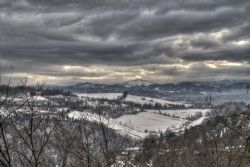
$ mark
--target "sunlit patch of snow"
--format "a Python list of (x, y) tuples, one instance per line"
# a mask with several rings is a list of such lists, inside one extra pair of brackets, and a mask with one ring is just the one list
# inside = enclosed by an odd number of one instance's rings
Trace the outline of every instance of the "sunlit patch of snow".
[(93, 122), (101, 122), (105, 124), (107, 124), (109, 120), (106, 118), (100, 115), (98, 115), (94, 113), (84, 112), (77, 111), (73, 111), (69, 113), (68, 116), (69, 117), (75, 119), (82, 119), (87, 120)]
[(199, 125), (205, 120), (206, 116), (202, 116), (202, 117), (192, 122), (188, 127), (193, 127)]
[(42, 96), (38, 95), (39, 96), (33, 96), (32, 99), (34, 99), (36, 101), (48, 101), (48, 99)]
[(4, 109), (0, 108), (0, 116), (4, 117), (5, 116), (7, 115), (6, 111)]

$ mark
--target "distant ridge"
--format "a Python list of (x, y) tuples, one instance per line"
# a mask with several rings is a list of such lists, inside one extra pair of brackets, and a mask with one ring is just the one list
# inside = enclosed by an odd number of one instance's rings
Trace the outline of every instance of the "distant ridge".
[(123, 85), (127, 87), (140, 86), (148, 86), (156, 84), (155, 83), (145, 80), (137, 79), (139, 80), (133, 80), (125, 82), (121, 85)]

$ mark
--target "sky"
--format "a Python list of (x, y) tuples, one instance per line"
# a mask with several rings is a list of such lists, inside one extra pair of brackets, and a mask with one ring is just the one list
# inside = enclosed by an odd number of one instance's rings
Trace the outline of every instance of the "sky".
[(81, 82), (106, 83), (118, 83), (130, 80), (142, 79), (158, 83), (165, 83), (187, 81), (206, 81), (227, 79), (234, 80), (248, 79), (250, 72), (250, 0), (0, 0), (0, 21), (1, 77), (2, 82), (12, 79), (17, 81), (26, 78), (30, 83), (43, 82), (50, 84), (69, 84)]

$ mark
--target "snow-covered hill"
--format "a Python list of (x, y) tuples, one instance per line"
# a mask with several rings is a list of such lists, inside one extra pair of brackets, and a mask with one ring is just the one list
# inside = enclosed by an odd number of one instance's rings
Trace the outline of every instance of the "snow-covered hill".
[[(150, 134), (150, 133), (154, 133), (158, 134), (167, 130), (178, 131), (182, 130), (186, 127), (194, 126), (200, 124), (206, 118), (205, 114), (211, 110), (205, 109), (188, 109), (184, 110), (164, 110), (160, 112), (167, 112), (170, 116), (160, 114), (157, 110), (147, 110), (146, 112), (142, 112), (138, 114), (131, 115), (124, 115), (118, 118), (114, 119), (110, 118), (106, 118), (103, 116), (92, 113), (76, 111), (72, 111), (67, 115), (71, 118), (78, 119), (83, 119), (94, 122), (100, 122), (105, 124), (106, 126), (115, 130), (119, 133), (123, 135), (128, 135), (134, 138), (143, 138)], [(194, 115), (197, 113), (202, 113), (202, 117), (192, 122), (188, 121), (185, 117)], [(171, 116), (173, 115), (178, 115), (179, 118)]]
[(130, 94), (149, 97), (165, 99), (173, 101), (183, 101), (187, 103), (204, 103), (207, 97), (211, 97), (214, 99), (213, 104), (223, 104), (224, 102), (235, 101), (242, 101), (250, 104), (250, 93), (247, 93), (246, 87), (250, 85), (250, 81), (229, 81), (229, 80), (205, 82), (187, 82), (173, 83), (161, 84), (153, 83), (149, 81), (141, 80), (134, 80), (123, 83), (110, 85), (104, 84), (81, 83), (74, 85), (63, 87), (63, 89), (68, 90), (79, 93), (104, 93), (108, 92), (117, 93), (121, 92), (126, 91)]
[[(128, 95), (124, 100), (128, 102), (132, 102), (142, 104), (147, 104), (156, 105), (154, 104), (158, 103), (164, 106), (165, 105), (180, 105), (191, 106), (188, 104), (184, 104), (180, 102), (175, 102), (162, 99), (153, 98), (140, 96), (130, 95)], [(85, 93), (76, 93), (77, 96), (81, 98), (87, 98), (102, 99), (106, 99), (113, 100), (118, 99), (121, 95), (122, 97), (122, 93), (93, 93), (89, 94)]]

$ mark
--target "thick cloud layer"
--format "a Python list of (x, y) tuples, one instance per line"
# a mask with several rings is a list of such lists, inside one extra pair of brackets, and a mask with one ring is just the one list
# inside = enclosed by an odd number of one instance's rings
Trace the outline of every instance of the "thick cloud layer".
[(135, 79), (144, 79), (163, 83), (190, 80), (247, 79), (250, 68), (249, 62), (250, 56), (250, 1), (246, 0), (128, 0), (19, 0), (0, 0), (1, 70), (2, 76), (5, 80), (10, 77), (19, 78), (28, 77), (31, 82), (42, 80), (52, 83), (65, 83), (90, 81), (95, 82), (115, 83)]

